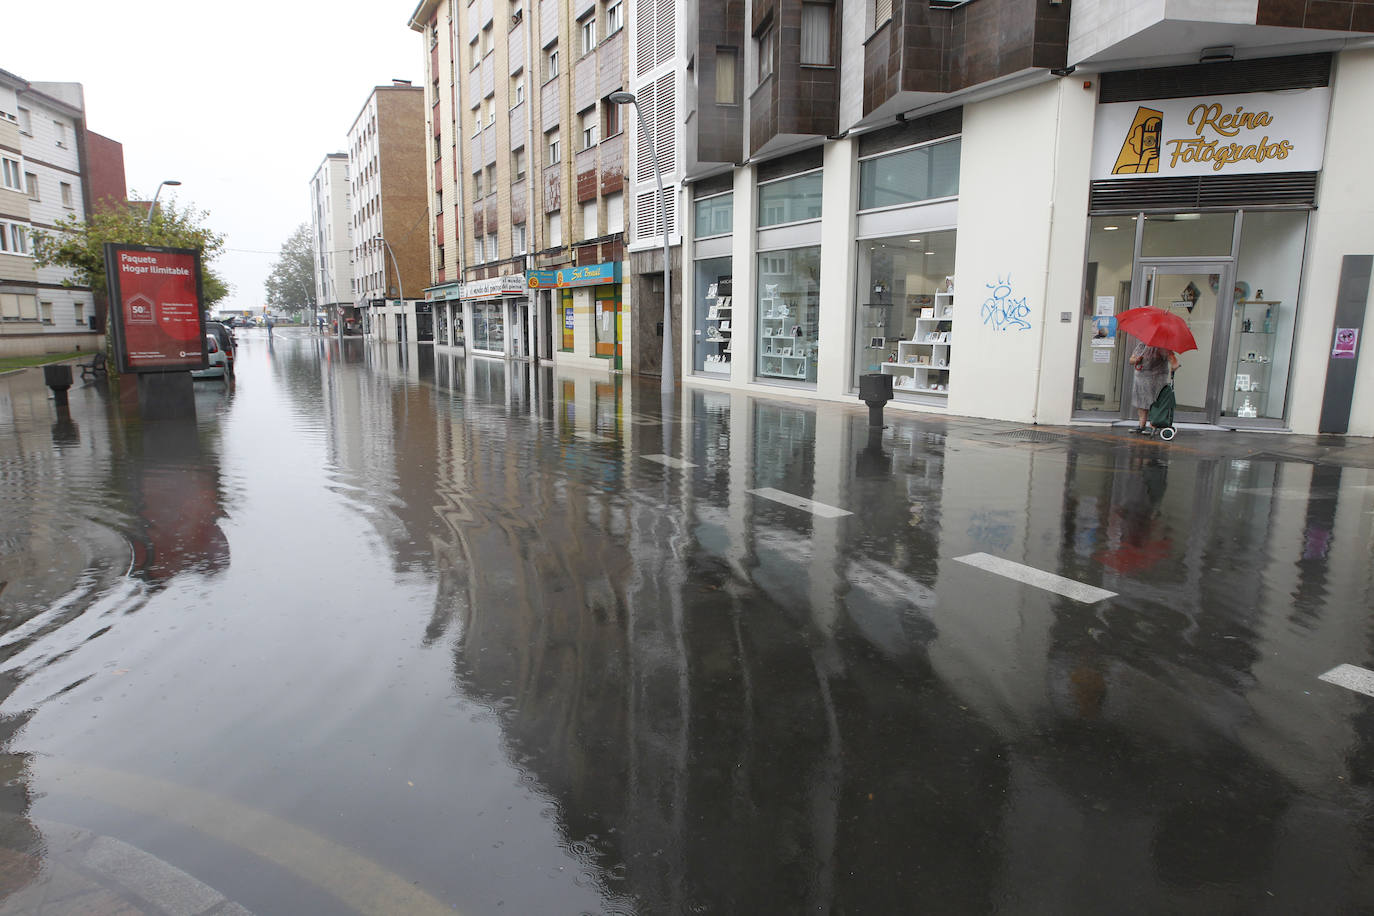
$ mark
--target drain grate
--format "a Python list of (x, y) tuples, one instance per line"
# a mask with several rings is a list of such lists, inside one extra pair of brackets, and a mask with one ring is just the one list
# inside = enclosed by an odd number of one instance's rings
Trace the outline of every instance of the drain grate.
[(1008, 438), (1023, 441), (1042, 443), (1047, 442), (1056, 442), (1064, 440), (1065, 434), (1030, 428), (1023, 428), (995, 434), (998, 438)]

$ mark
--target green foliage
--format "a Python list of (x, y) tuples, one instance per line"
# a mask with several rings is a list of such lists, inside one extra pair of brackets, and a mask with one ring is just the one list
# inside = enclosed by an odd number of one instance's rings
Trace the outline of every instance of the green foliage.
[(137, 244), (174, 248), (193, 248), (201, 251), (203, 304), (208, 307), (229, 294), (229, 286), (210, 269), (210, 264), (223, 251), (224, 237), (204, 226), (205, 213), (192, 208), (178, 209), (172, 201), (157, 205), (149, 220), (146, 209), (136, 206), (118, 207), (93, 213), (85, 220), (68, 217), (57, 221), (55, 232), (34, 232), (34, 255), (38, 266), (60, 266), (73, 270), (75, 284), (89, 287), (98, 294), (107, 295), (107, 288), (103, 246), (107, 243)]
[(291, 312), (308, 311), (312, 313), (316, 307), (313, 248), (310, 228), (302, 223), (281, 246), (279, 257), (266, 281), (266, 302), (269, 307)]

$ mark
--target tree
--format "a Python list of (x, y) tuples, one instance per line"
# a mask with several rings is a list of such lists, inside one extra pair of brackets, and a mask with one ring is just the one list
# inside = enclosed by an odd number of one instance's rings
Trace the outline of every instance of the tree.
[(307, 311), (313, 315), (316, 305), (313, 244), (310, 227), (302, 223), (281, 246), (279, 257), (266, 281), (266, 301), (268, 306), (290, 312)]
[(108, 301), (104, 252), (104, 243), (138, 244), (161, 247), (198, 249), (201, 253), (203, 306), (207, 308), (228, 295), (230, 288), (209, 266), (223, 249), (224, 237), (203, 225), (206, 213), (192, 208), (178, 209), (172, 201), (156, 205), (150, 219), (146, 210), (136, 206), (115, 207), (92, 213), (85, 220), (69, 217), (57, 220), (54, 232), (34, 232), (34, 255), (38, 266), (61, 266), (74, 271), (72, 283), (90, 287), (100, 302)]

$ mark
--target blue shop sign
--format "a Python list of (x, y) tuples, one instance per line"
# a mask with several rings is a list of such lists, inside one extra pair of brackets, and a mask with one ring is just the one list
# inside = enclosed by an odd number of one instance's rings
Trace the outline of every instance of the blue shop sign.
[(529, 289), (581, 287), (620, 282), (620, 262), (607, 262), (602, 264), (563, 268), (556, 270), (529, 270), (526, 275)]

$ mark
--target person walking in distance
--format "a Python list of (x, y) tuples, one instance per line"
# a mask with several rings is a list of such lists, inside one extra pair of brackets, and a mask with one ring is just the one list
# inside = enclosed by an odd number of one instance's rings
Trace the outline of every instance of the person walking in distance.
[(1137, 409), (1138, 425), (1133, 432), (1148, 433), (1147, 418), (1149, 409), (1162, 389), (1169, 381), (1169, 373), (1177, 370), (1179, 363), (1176, 352), (1138, 343), (1128, 361), (1135, 369), (1132, 391), (1132, 405)]

